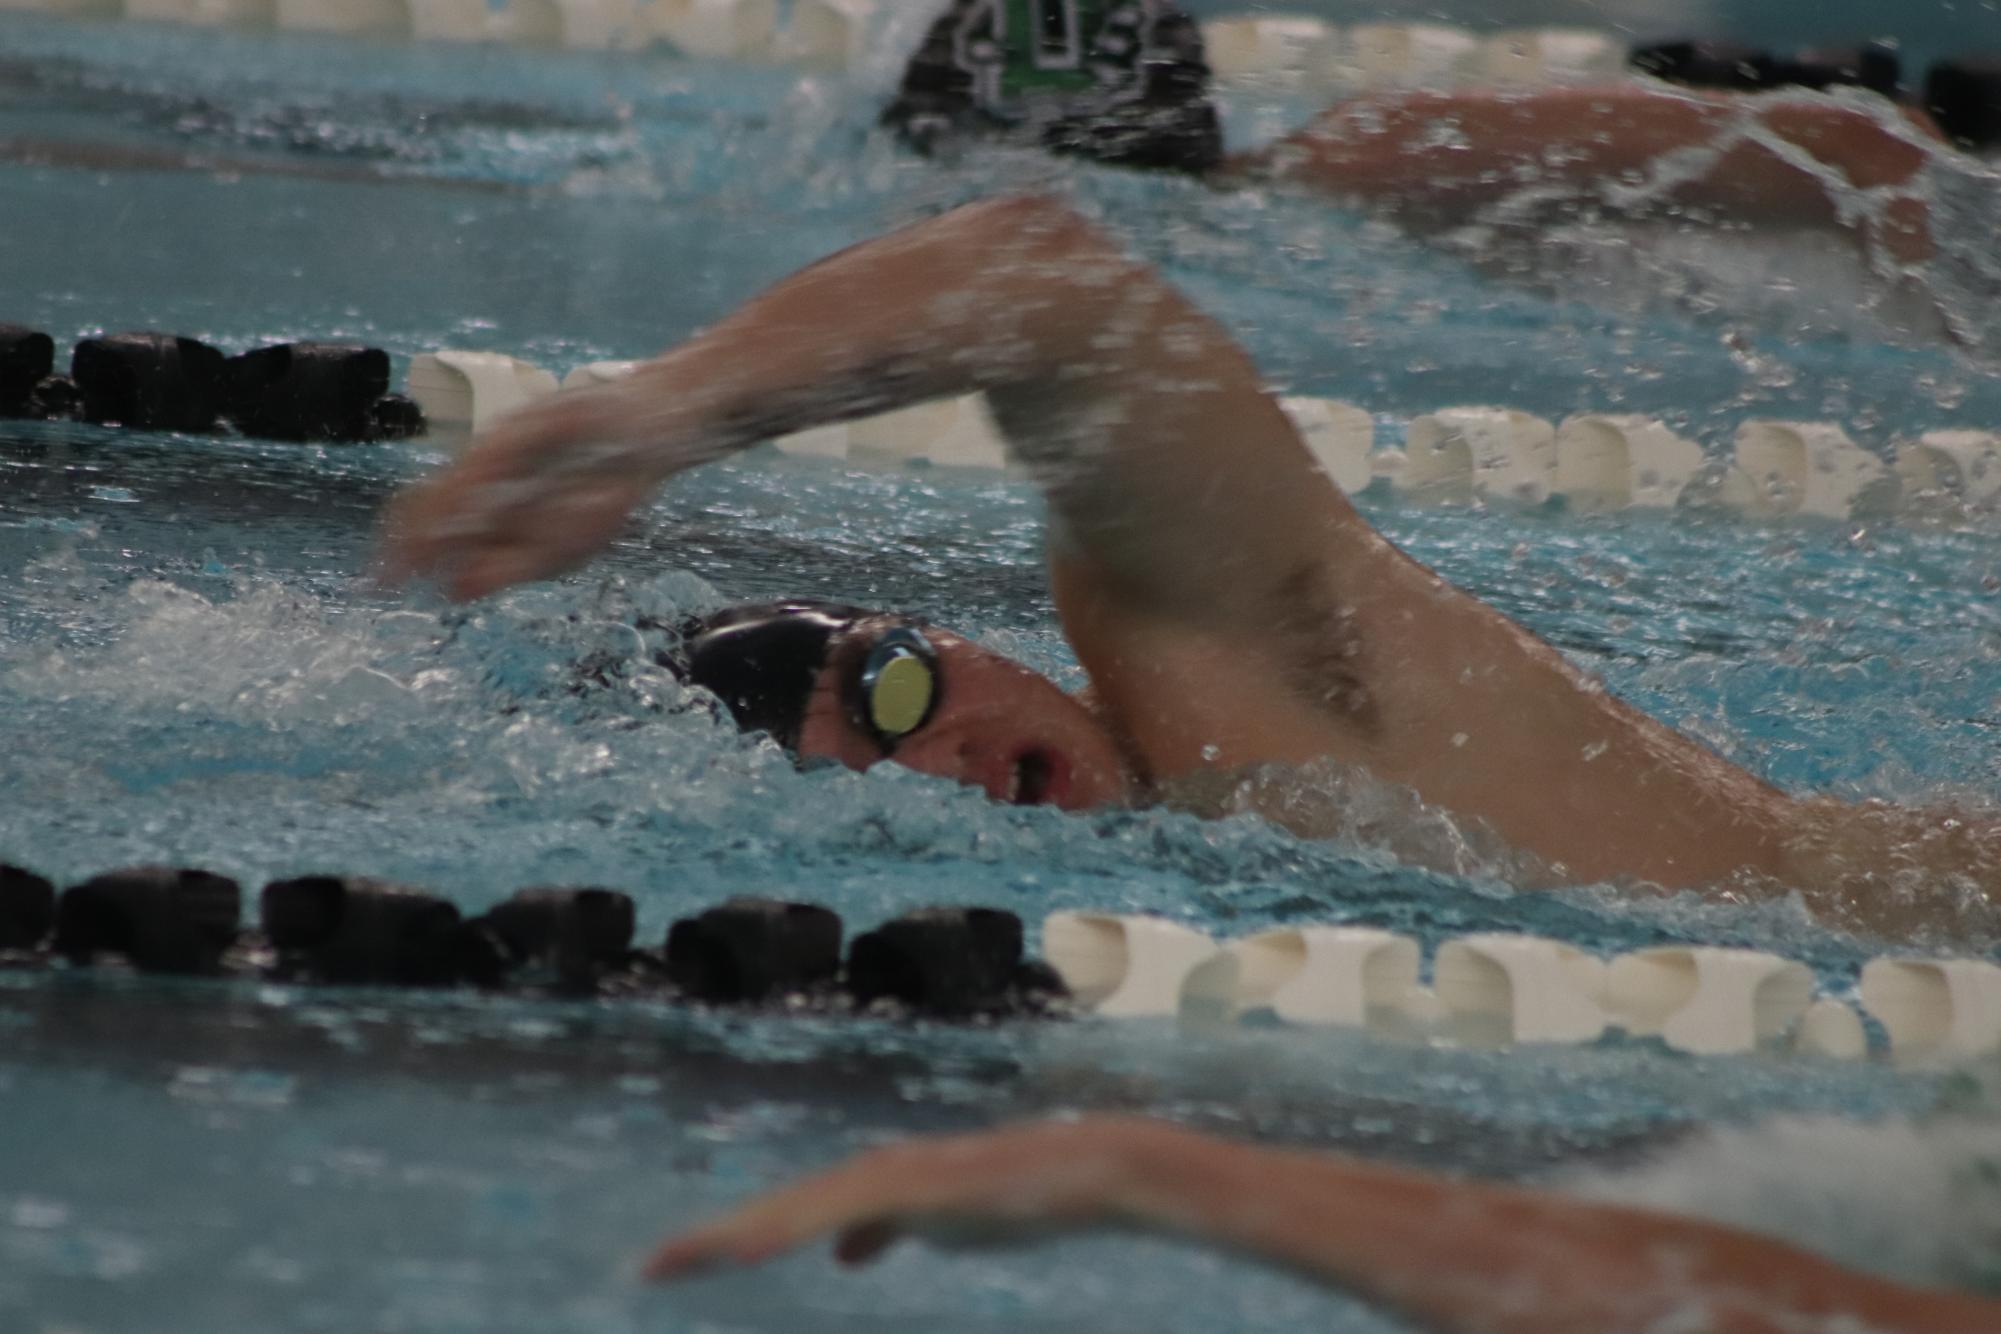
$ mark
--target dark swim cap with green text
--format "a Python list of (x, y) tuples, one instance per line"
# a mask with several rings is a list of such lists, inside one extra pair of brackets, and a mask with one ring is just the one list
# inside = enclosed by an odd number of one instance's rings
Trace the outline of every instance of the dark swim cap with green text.
[(881, 119), (919, 151), (930, 152), (953, 134), (968, 132), (1022, 142), (1119, 165), (1203, 173), (1219, 165), (1223, 154), (1220, 122), (1208, 94), (1209, 73), (1199, 25), (1165, 0), (955, 0), (912, 57), (897, 97)]

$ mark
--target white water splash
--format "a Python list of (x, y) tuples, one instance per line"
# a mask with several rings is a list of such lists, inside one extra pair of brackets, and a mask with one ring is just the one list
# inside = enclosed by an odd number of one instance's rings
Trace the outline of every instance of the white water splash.
[(1589, 1198), (1689, 1215), (1786, 1238), (1850, 1266), (1918, 1283), (1992, 1287), (1997, 1275), (1996, 1256), (2001, 1255), (2001, 1121), (1985, 1115), (1863, 1124), (1829, 1117), (1783, 1117), (1753, 1126), (1714, 1126), (1636, 1168), (1574, 1176), (1564, 1188)]

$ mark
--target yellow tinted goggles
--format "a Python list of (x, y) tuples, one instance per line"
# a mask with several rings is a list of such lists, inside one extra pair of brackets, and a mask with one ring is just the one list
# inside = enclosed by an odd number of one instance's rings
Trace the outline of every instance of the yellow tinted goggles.
[(852, 701), (855, 719), (887, 749), (921, 728), (933, 714), (940, 698), (942, 682), (936, 650), (920, 632), (910, 626), (896, 626), (879, 635), (862, 662)]

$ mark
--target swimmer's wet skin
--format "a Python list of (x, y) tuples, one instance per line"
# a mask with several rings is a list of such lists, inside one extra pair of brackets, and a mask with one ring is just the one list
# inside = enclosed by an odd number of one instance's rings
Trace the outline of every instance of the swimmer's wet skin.
[(729, 1217), (669, 1241), (647, 1263), (649, 1277), (680, 1278), (722, 1265), (757, 1263), (825, 1236), (845, 1263), (865, 1263), (902, 1237), (932, 1232), (1019, 1241), (1085, 1229), (1125, 1229), (1174, 1235), (1266, 1261), (1396, 1310), (1443, 1334), (1611, 1334), (1668, 1329), (1696, 1334), (1965, 1334), (2001, 1328), (2001, 1304), (1972, 1296), (1920, 1290), (1851, 1271), (1773, 1239), (1696, 1220), (1566, 1198), (1554, 1193), (1439, 1178), (1347, 1158), (1238, 1145), (1148, 1121), (1096, 1118), (891, 1146), (751, 1202)]
[[(1049, 495), (1051, 584), (1067, 636), (1092, 680), (1086, 708), (1014, 663), (927, 629), (946, 660), (938, 718), (893, 748), (898, 761), (1006, 794), (1014, 742), (1041, 749), (1073, 775), (1067, 806), (1171, 791), (1178, 779), (1253, 766), (1328, 762), (1362, 768), (1493, 831), (1544, 862), (1551, 882), (1627, 881), (1749, 895), (1798, 891), (1830, 919), (1891, 932), (1936, 931), (1991, 917), (1996, 829), (1944, 815), (1792, 798), (1612, 696), (1535, 636), (1394, 549), (1324, 477), (1240, 347), (1159, 277), (1062, 204), (1031, 196), (973, 205), (851, 249), (793, 276), (623, 381), (535, 405), (486, 434), (455, 464), (396, 503), (384, 561), (390, 576), (432, 575), (460, 599), (560, 572), (596, 555), (659, 484), (679, 471), (797, 429), (936, 397), (984, 390), (1013, 449)], [(805, 708), (801, 744), (860, 768), (883, 757), (881, 742), (857, 729), (838, 673), (822, 673)], [(965, 733), (940, 725), (960, 709), (971, 711)]]

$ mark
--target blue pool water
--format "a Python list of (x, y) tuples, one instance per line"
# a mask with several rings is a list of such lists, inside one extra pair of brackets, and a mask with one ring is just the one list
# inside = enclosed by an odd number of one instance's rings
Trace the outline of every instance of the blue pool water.
[[(1394, 1330), (1389, 1318), (1240, 1263), (1125, 1239), (1021, 1256), (902, 1254), (858, 1277), (815, 1257), (663, 1293), (633, 1283), (632, 1258), (656, 1235), (847, 1149), (902, 1134), (1076, 1108), (1147, 1110), (1202, 1126), (1500, 1176), (1555, 1172), (1582, 1190), (1715, 1213), (1916, 1279), (1994, 1285), (1996, 1073), (1673, 1057), (1643, 1043), (1494, 1055), (1282, 1030), (1188, 1040), (1152, 1024), (947, 1027), (558, 1003), (0, 973), (0, 1328), (43, 1331), (460, 1330)], [(1001, 807), (903, 771), (803, 773), (719, 727), (644, 660), (635, 618), (786, 592), (913, 608), (1074, 680), (1041, 579), (1039, 502), (1021, 485), (940, 470), (870, 472), (759, 453), (678, 482), (606, 559), (581, 574), (460, 610), (363, 581), (381, 500), (442, 457), (426, 445), (335, 450), (0, 423), (0, 855), (66, 879), (133, 861), (193, 861), (246, 879), (339, 869), (409, 880), (476, 909), (527, 883), (615, 884), (639, 898), (642, 937), (732, 893), (780, 893), (823, 900), (860, 927), (929, 902), (1161, 911), (1222, 934), (1282, 921), (1352, 919), (1418, 933), (1533, 929), (1605, 952), (1679, 938), (1759, 946), (1808, 960), (1837, 991), (1877, 946), (1814, 925), (1796, 907), (1513, 893), (1503, 863), (1468, 854), (1456, 872), (1412, 869), (1379, 845), (1301, 842), (1259, 823), (1142, 811), (1079, 817)], [(1932, 343), (1887, 346), (1774, 302), (1742, 310), (1530, 271), (1517, 282), (1322, 206), (981, 155), (947, 168), (910, 162), (870, 135), (869, 83), (655, 60), (423, 49), (54, 23), (0, 15), (0, 135), (392, 176), (385, 184), (231, 172), (1, 166), (0, 316), (57, 333), (162, 326), (228, 345), (303, 336), (512, 349), (551, 365), (652, 352), (827, 249), (1008, 183), (1061, 188), (1123, 230), (1241, 334), (1275, 382), (1397, 414), (1483, 398), (1552, 415), (1584, 407), (1662, 412), (1715, 445), (1745, 416), (1836, 416), (1872, 447), (1934, 425), (2001, 421), (2001, 377)], [(1416, 510), (1372, 494), (1369, 515), (1414, 554), (1549, 637), (1627, 696), (1785, 786), (1917, 802), (1994, 803), (2001, 542), (1988, 530)], [(575, 662), (605, 652), (628, 664), (614, 685), (580, 685)], [(1450, 830), (1402, 831), (1435, 859)]]

